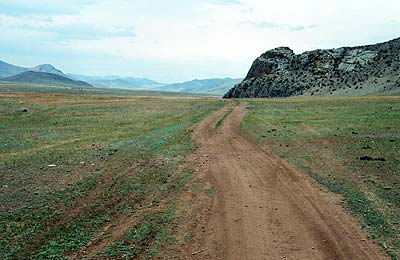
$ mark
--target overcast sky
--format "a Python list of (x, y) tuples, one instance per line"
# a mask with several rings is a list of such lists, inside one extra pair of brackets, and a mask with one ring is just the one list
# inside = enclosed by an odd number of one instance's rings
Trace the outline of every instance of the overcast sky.
[(281, 46), (288, 46), (297, 53), (318, 48), (330, 48), (375, 43), (389, 40), (400, 36), (400, 0), (394, 0), (240, 0), (63, 0), (0, 0), (0, 60), (23, 66), (32, 66), (44, 63), (50, 63), (66, 72), (93, 75), (125, 75), (150, 78), (162, 82), (171, 82), (189, 80), (195, 78), (226, 77), (244, 77), (254, 59), (269, 49)]

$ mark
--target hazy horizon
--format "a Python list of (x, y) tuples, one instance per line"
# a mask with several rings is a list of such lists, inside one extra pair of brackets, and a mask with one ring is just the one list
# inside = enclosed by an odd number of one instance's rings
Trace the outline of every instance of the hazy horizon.
[(108, 1), (100, 0), (73, 0), (66, 2), (57, 2), (49, 0), (11, 1), (0, 0), (0, 27), (2, 31), (0, 45), (0, 59), (19, 66), (30, 67), (40, 64), (49, 63), (68, 73), (97, 76), (106, 75), (116, 75), (146, 78), (165, 83), (180, 82), (195, 79), (223, 77), (239, 78), (244, 77), (254, 59), (269, 49), (281, 46), (291, 47), (297, 54), (307, 50), (363, 45), (387, 41), (400, 36), (400, 2), (392, 0), (382, 1), (325, 1), (303, 0), (299, 1), (227, 0), (190, 0), (184, 1), (172, 0), (168, 1), (144, 0), (133, 1), (123, 0)]

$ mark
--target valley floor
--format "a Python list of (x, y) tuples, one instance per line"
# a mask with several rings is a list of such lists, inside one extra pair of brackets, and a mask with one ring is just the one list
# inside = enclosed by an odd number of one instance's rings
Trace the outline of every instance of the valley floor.
[(398, 259), (400, 255), (400, 97), (327, 98), (302, 98), (226, 101), (206, 98), (144, 97), (87, 94), (83, 95), (7, 92), (0, 95), (0, 259), (347, 259)]

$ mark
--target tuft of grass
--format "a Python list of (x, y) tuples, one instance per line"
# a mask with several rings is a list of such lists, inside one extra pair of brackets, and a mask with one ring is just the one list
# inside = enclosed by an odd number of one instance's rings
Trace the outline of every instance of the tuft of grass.
[(221, 127), (225, 119), (231, 114), (233, 110), (231, 109), (229, 109), (220, 120), (218, 120), (215, 126), (215, 128), (216, 130)]
[(204, 190), (204, 191), (209, 198), (212, 198), (214, 194), (214, 191), (212, 187), (209, 187)]

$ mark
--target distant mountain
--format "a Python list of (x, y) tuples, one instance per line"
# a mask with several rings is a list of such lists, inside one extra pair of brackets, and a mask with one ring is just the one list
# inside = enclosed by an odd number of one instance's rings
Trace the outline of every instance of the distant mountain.
[(237, 85), (225, 94), (224, 98), (285, 97), (301, 95), (308, 96), (350, 96), (380, 94), (394, 94), (400, 92), (400, 37), (388, 42), (365, 46), (353, 47), (345, 47), (334, 49), (309, 51), (296, 55), (289, 47), (280, 47), (266, 52), (255, 60), (243, 82)]
[(243, 79), (220, 78), (197, 80), (197, 79), (190, 81), (181, 83), (165, 84), (145, 78), (124, 77), (118, 76), (89, 76), (73, 74), (67, 74), (67, 76), (73, 79), (85, 81), (96, 87), (105, 88), (120, 88), (125, 89), (148, 90), (166, 91), (188, 93), (203, 93), (221, 95), (225, 93), (235, 85), (241, 82)]
[(212, 79), (206, 79), (200, 80), (196, 79), (191, 81), (180, 83), (176, 83), (167, 85), (160, 88), (160, 90), (169, 91), (179, 92), (192, 93), (206, 93), (211, 94), (222, 95), (225, 93), (235, 85), (240, 83), (243, 79), (221, 78), (214, 78)]
[(65, 74), (60, 70), (49, 64), (44, 64), (36, 66), (32, 68), (28, 68), (17, 66), (1, 61), (0, 62), (0, 81), (5, 81), (27, 83), (51, 85), (86, 87), (113, 88), (139, 90), (165, 91), (187, 93), (202, 93), (222, 96), (225, 93), (235, 85), (240, 83), (243, 79), (221, 78), (204, 79), (200, 80), (196, 79), (191, 81), (181, 83), (165, 84), (145, 78), (141, 78), (114, 76), (90, 76), (75, 74)]
[(28, 71), (41, 72), (49, 73), (63, 76), (65, 77), (64, 73), (53, 66), (49, 64), (44, 64), (36, 66), (32, 68), (28, 68), (17, 66), (1, 61), (0, 62), (0, 78), (9, 77)]
[(144, 78), (123, 77), (117, 76), (89, 76), (73, 74), (67, 74), (67, 76), (73, 79), (80, 80), (87, 82), (97, 87), (104, 88), (110, 88), (133, 89), (144, 89), (151, 90), (160, 86), (164, 86), (164, 84), (159, 83), (155, 81)]
[(19, 74), (1, 79), (1, 81), (11, 82), (26, 83), (42, 85), (68, 86), (71, 87), (89, 88), (94, 87), (86, 82), (73, 80), (63, 76), (55, 74), (42, 72), (26, 71)]
[(8, 77), (13, 76), (19, 74), (28, 70), (29, 69), (17, 66), (4, 62), (0, 60), (0, 78), (3, 77)]
[(54, 74), (62, 76), (67, 77), (63, 72), (57, 69), (53, 66), (49, 64), (42, 64), (44, 65), (39, 65), (33, 68), (27, 69), (30, 71), (41, 72)]
[(32, 68), (28, 68), (17, 66), (1, 61), (0, 62), (0, 80), (2, 81), (13, 82), (26, 83), (48, 85), (68, 86), (75, 87), (82, 87), (84, 88), (93, 87), (93, 86), (85, 82), (78, 80), (74, 80), (69, 78), (60, 70), (49, 64), (44, 64), (36, 66)]

